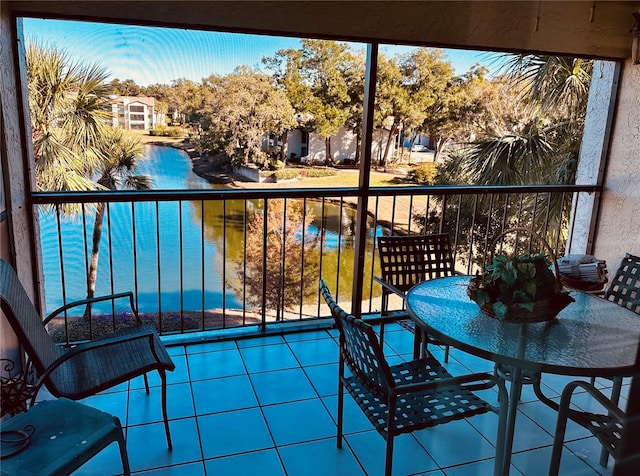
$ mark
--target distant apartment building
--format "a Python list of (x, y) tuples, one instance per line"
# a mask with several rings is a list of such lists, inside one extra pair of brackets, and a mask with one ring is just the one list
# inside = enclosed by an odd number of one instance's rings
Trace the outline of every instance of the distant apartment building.
[(158, 123), (163, 123), (161, 116), (165, 116), (156, 112), (155, 107), (155, 98), (151, 97), (119, 96), (113, 96), (111, 99), (112, 116), (113, 126), (131, 130), (147, 130), (154, 129)]

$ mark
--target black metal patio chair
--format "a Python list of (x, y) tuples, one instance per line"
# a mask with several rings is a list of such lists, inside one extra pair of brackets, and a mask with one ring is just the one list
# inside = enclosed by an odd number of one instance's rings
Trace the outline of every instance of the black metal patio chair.
[[(634, 312), (640, 315), (640, 257), (626, 253), (619, 266), (609, 286), (605, 292), (603, 298), (613, 302)], [(613, 379), (614, 384), (612, 390), (611, 399), (616, 405), (618, 402), (623, 378), (617, 377)], [(591, 383), (595, 384), (595, 378), (591, 378)]]
[[(407, 292), (415, 285), (426, 280), (442, 277), (452, 276), (456, 274), (453, 255), (448, 234), (441, 234), (380, 236), (377, 240), (381, 271), (381, 277), (374, 276), (374, 280), (382, 285), (382, 294), (380, 332), (380, 341), (384, 344), (384, 327), (387, 322), (397, 322), (405, 328), (414, 333), (414, 358), (418, 357), (421, 350), (421, 346), (429, 344), (444, 345), (437, 339), (426, 335), (415, 327), (415, 323), (408, 317), (404, 302)], [(388, 311), (389, 297), (392, 293), (400, 297), (403, 301), (401, 310)], [(445, 346), (445, 356), (444, 361), (448, 363), (449, 346)]]
[[(492, 411), (499, 414), (498, 432), (496, 448), (496, 473), (502, 473), (503, 468), (507, 402), (507, 394), (504, 381), (486, 372), (453, 377), (428, 351), (422, 358), (391, 366), (385, 359), (381, 345), (371, 325), (345, 312), (333, 299), (325, 283), (320, 280), (320, 291), (330, 309), (340, 334), (339, 381), (337, 428), (337, 447), (342, 448), (343, 424), (343, 405), (344, 389), (348, 392), (386, 442), (385, 475), (391, 476), (394, 438), (399, 435)], [(496, 407), (477, 396), (474, 391), (489, 389), (498, 386), (500, 407)], [(351, 374), (345, 375), (345, 362)]]
[(45, 327), (55, 315), (56, 311), (43, 320), (30, 300), (15, 271), (8, 262), (0, 259), (0, 306), (35, 371), (36, 379), (30, 405), (35, 402), (39, 389), (44, 385), (53, 396), (77, 400), (85, 398), (141, 375), (143, 376), (147, 393), (149, 389), (146, 373), (157, 370), (161, 378), (162, 410), (168, 448), (172, 449), (166, 405), (166, 372), (175, 370), (175, 366), (154, 327), (141, 323), (133, 302), (133, 293), (124, 293), (75, 302), (64, 306), (57, 311), (66, 310), (78, 305), (127, 297), (137, 321), (136, 325), (125, 327), (108, 336), (71, 347), (56, 345)]
[[(618, 458), (625, 414), (614, 402), (591, 384), (584, 381), (571, 381), (563, 390), (559, 406), (552, 454), (549, 472), (549, 476), (554, 476), (558, 474), (568, 418), (590, 431), (601, 443), (603, 450), (599, 463), (606, 468), (609, 454), (615, 459)], [(581, 389), (601, 405), (604, 411), (603, 413), (597, 413), (571, 409), (571, 400), (577, 389)]]
[[(626, 252), (609, 286), (605, 292), (603, 298), (613, 302), (634, 312), (640, 315), (640, 258)], [(623, 381), (623, 377), (616, 377), (612, 379), (613, 382), (610, 399), (613, 405), (617, 405), (619, 401)], [(600, 460), (602, 465), (606, 466), (609, 452), (603, 447)], [(592, 378), (590, 383), (595, 384), (595, 378)]]

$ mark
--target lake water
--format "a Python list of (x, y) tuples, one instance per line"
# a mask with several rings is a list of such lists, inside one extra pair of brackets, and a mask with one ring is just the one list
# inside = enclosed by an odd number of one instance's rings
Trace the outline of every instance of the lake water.
[[(242, 258), (244, 200), (228, 200), (224, 206), (222, 202), (192, 202), (170, 203), (138, 202), (133, 205), (117, 203), (109, 205), (109, 217), (105, 222), (101, 241), (96, 295), (133, 290), (137, 295), (139, 311), (148, 312), (222, 308), (242, 308), (243, 302), (222, 280), (229, 280), (231, 267)], [(65, 302), (82, 299), (86, 296), (86, 268), (90, 254), (93, 213), (87, 213), (83, 224), (82, 217), (61, 220), (59, 234), (57, 221), (52, 213), (41, 211), (40, 216), (45, 287), (46, 310), (50, 312)], [(148, 146), (145, 158), (138, 170), (153, 177), (153, 189), (208, 189), (216, 187), (192, 172), (190, 158), (183, 151), (169, 147)], [(339, 207), (325, 205), (325, 235), (324, 248), (337, 250), (338, 243), (348, 244), (353, 235), (354, 211), (344, 209), (342, 219), (342, 239), (338, 235), (340, 220)], [(321, 217), (320, 204), (310, 205), (316, 217)], [(322, 221), (318, 218), (310, 231), (317, 233)], [(248, 211), (256, 204), (247, 202)]]

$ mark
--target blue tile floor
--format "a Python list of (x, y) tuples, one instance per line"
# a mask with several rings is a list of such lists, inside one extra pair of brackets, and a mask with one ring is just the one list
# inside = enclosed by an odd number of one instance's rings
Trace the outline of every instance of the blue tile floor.
[[(157, 376), (150, 375), (151, 393), (146, 395), (141, 378), (83, 401), (118, 416), (125, 426), (128, 452), (133, 475), (214, 476), (236, 475), (283, 476), (382, 475), (384, 467), (384, 442), (348, 395), (345, 396), (345, 443), (340, 451), (336, 446), (337, 364), (338, 358), (337, 333), (334, 329), (291, 334), (168, 347), (178, 368), (168, 375), (168, 410), (174, 449), (168, 452), (161, 418), (159, 382)], [(396, 437), (393, 475), (483, 476), (492, 474), (497, 415), (490, 413)], [(548, 472), (556, 413), (537, 400), (530, 388), (525, 387), (519, 407), (511, 468), (511, 475), (540, 475)], [(605, 469), (598, 465), (599, 443), (585, 430), (569, 421), (561, 468), (561, 475), (607, 475), (612, 473), (613, 462)], [(395, 363), (411, 357), (412, 335), (397, 325), (385, 327), (385, 351), (390, 362)], [(77, 471), (75, 475), (116, 475), (122, 472), (116, 445), (112, 444)], [(447, 369), (454, 374), (493, 370), (491, 363), (452, 349)], [(542, 379), (547, 393), (556, 397), (570, 378), (546, 375)], [(432, 352), (442, 361), (443, 349), (431, 348)], [(598, 383), (605, 387), (611, 382), (600, 379)]]

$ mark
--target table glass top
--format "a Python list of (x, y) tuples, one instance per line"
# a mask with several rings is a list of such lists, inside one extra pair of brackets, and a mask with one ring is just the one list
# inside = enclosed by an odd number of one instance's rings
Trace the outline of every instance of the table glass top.
[(540, 371), (578, 376), (603, 376), (628, 375), (632, 373), (640, 338), (640, 316), (614, 303), (577, 291), (570, 291), (575, 300), (559, 313), (556, 319), (546, 322), (521, 324), (500, 321), (484, 314), (465, 292), (470, 276), (428, 280), (416, 286), (407, 295), (407, 309), (419, 327), (447, 343), (473, 354), (496, 362)]

